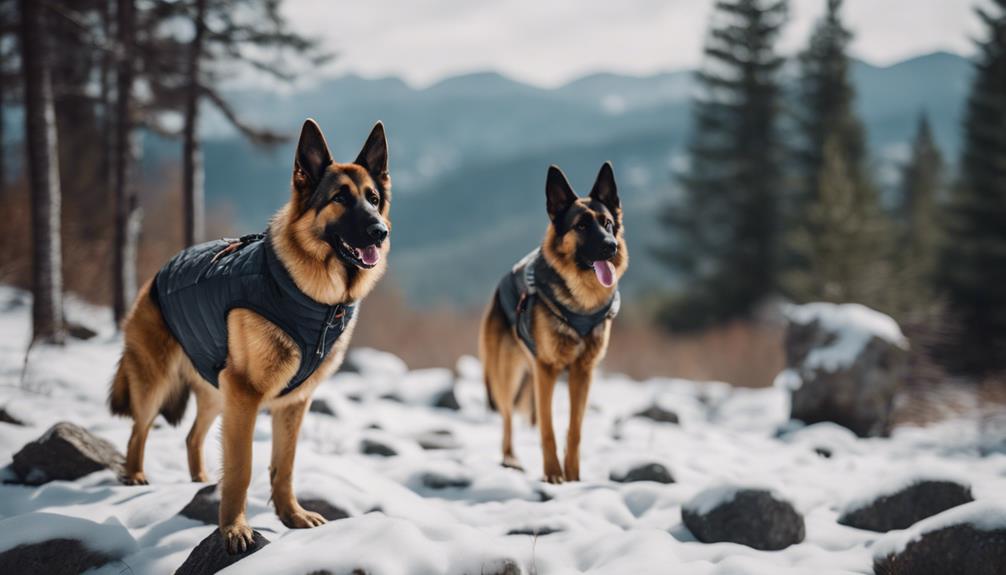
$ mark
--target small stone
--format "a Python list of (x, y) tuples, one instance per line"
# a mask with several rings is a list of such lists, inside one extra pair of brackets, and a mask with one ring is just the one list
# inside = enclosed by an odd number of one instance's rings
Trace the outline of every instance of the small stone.
[(421, 482), (425, 487), (436, 490), (449, 489), (447, 488), (460, 489), (468, 488), (471, 484), (471, 480), (463, 477), (450, 477), (436, 473), (430, 472), (422, 474)]
[(370, 439), (364, 439), (361, 443), (361, 453), (368, 455), (372, 455), (388, 457), (397, 455), (397, 451), (390, 447), (380, 442)]
[[(760, 550), (780, 550), (803, 541), (805, 534), (804, 518), (788, 502), (777, 499), (770, 491), (759, 489), (737, 489), (730, 500), (726, 498), (712, 509), (703, 512), (693, 500), (682, 507), (682, 519), (689, 531), (700, 541), (706, 543), (729, 542), (741, 544)], [(704, 494), (700, 494), (697, 498), (702, 498)]]
[(456, 449), (461, 446), (450, 431), (446, 430), (436, 430), (428, 432), (422, 433), (415, 438), (422, 448), (426, 450), (433, 450)]
[(326, 399), (318, 398), (312, 401), (309, 408), (309, 412), (335, 417), (337, 414)]
[(0, 407), (0, 423), (3, 423), (20, 426), (25, 426), (25, 422), (9, 413), (6, 409)]
[(109, 469), (119, 475), (123, 474), (125, 459), (111, 443), (70, 422), (59, 422), (53, 426), (38, 439), (27, 444), (13, 456), (13, 470), (23, 483), (31, 485), (39, 485), (56, 480), (75, 480), (97, 471)]
[(218, 485), (208, 485), (198, 490), (190, 501), (179, 513), (179, 515), (207, 524), (216, 525), (219, 521), (219, 511), (220, 497), (217, 489)]
[(349, 513), (342, 509), (333, 505), (324, 499), (316, 498), (309, 498), (307, 499), (300, 499), (299, 502), (304, 509), (318, 513), (328, 521), (334, 521), (350, 517)]
[(675, 481), (668, 469), (664, 465), (657, 463), (649, 463), (632, 468), (623, 475), (617, 475), (612, 473), (609, 478), (613, 481), (621, 483), (626, 483), (646, 481), (650, 481), (665, 484), (675, 483)]
[(525, 536), (546, 536), (552, 534), (561, 532), (563, 529), (544, 526), (545, 527), (526, 527), (513, 529), (507, 532), (507, 536), (514, 536), (518, 535)]
[(840, 524), (861, 529), (878, 532), (885, 532), (897, 529), (905, 529), (921, 520), (947, 510), (973, 501), (970, 488), (954, 482), (925, 480), (917, 482), (894, 493), (880, 496), (867, 504), (845, 513), (837, 520)]
[(982, 530), (968, 524), (957, 524), (923, 534), (920, 538), (913, 540), (899, 553), (875, 559), (873, 568), (876, 575), (1002, 575), (1006, 570), (1006, 529)]
[(645, 418), (656, 422), (663, 423), (678, 424), (679, 420), (678, 415), (655, 404), (644, 410), (634, 414), (637, 417)]
[(434, 401), (433, 407), (447, 409), (456, 411), (460, 410), (460, 406), (453, 388), (453, 386), (438, 395)]
[(107, 564), (117, 559), (106, 554), (88, 549), (83, 543), (77, 540), (61, 538), (48, 540), (43, 542), (18, 546), (0, 553), (0, 569), (3, 573), (18, 574), (75, 575)]
[(175, 575), (205, 575), (215, 573), (241, 560), (268, 545), (269, 541), (257, 531), (253, 531), (253, 543), (247, 551), (232, 555), (228, 553), (225, 541), (219, 529), (214, 530), (196, 546), (182, 565), (175, 571)]

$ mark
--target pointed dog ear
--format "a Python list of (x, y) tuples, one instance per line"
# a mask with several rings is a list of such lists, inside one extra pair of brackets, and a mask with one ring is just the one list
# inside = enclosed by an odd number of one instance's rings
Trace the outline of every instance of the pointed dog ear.
[(617, 191), (617, 186), (614, 177), (612, 165), (610, 162), (605, 162), (602, 166), (599, 172), (589, 197), (604, 204), (613, 215), (617, 213), (620, 209), (620, 202)]
[(310, 196), (321, 180), (326, 169), (333, 161), (331, 153), (319, 126), (314, 120), (309, 118), (304, 122), (300, 136), (295, 157), (293, 178), (295, 190), (304, 197)]
[(554, 222), (576, 201), (577, 197), (571, 187), (562, 171), (556, 165), (551, 165), (548, 170), (546, 185), (546, 207), (550, 219)]
[(357, 158), (355, 163), (365, 168), (375, 180), (383, 184), (389, 180), (388, 169), (388, 146), (384, 127), (382, 122), (377, 122), (373, 128)]

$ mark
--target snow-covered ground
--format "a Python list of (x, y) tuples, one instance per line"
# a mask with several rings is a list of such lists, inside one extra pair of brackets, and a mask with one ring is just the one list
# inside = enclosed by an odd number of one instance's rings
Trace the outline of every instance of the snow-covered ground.
[[(500, 417), (487, 409), (477, 360), (462, 357), (456, 368), (408, 371), (396, 358), (371, 350), (356, 350), (361, 373), (340, 373), (318, 390), (337, 416), (309, 413), (301, 433), (294, 477), (299, 496), (325, 499), (353, 515), (312, 530), (291, 531), (282, 526), (269, 505), (268, 465), (271, 435), (268, 415), (260, 416), (254, 442), (254, 473), (249, 495), (249, 522), (273, 543), (229, 569), (227, 573), (307, 573), (320, 569), (346, 574), (359, 566), (376, 575), (488, 572), (510, 558), (528, 573), (838, 574), (872, 572), (873, 545), (882, 535), (839, 525), (835, 520), (844, 509), (917, 477), (955, 478), (971, 485), (976, 501), (1000, 510), (1006, 491), (1006, 454), (978, 455), (978, 422), (961, 418), (922, 428), (898, 428), (891, 439), (859, 439), (840, 427), (821, 423), (775, 438), (789, 411), (785, 388), (734, 389), (724, 384), (662, 379), (639, 382), (607, 373), (595, 382), (583, 431), (581, 482), (556, 486), (543, 484), (537, 430), (518, 420), (514, 444), (527, 472), (500, 468)], [(65, 533), (80, 536), (81, 524), (58, 516), (81, 518), (104, 524), (93, 536), (126, 553), (123, 562), (102, 567), (99, 573), (172, 573), (215, 527), (176, 515), (201, 486), (189, 482), (183, 441), (195, 412), (192, 407), (178, 429), (159, 422), (149, 438), (146, 465), (150, 486), (121, 487), (110, 472), (100, 472), (74, 482), (55, 482), (39, 487), (0, 485), (0, 523), (23, 528), (20, 536), (0, 535), (0, 547)], [(107, 311), (69, 301), (70, 317), (100, 330), (96, 338), (57, 349), (34, 349), (22, 389), (20, 380), (24, 348), (29, 335), (29, 300), (24, 293), (0, 286), (0, 406), (31, 424), (26, 428), (0, 423), (0, 465), (58, 420), (71, 420), (125, 450), (130, 422), (109, 415), (104, 399), (120, 348)], [(793, 503), (806, 519), (806, 541), (779, 552), (765, 552), (730, 543), (699, 543), (682, 524), (681, 507), (700, 492), (731, 492), (731, 486), (763, 486)], [(677, 483), (614, 483), (608, 476), (651, 461), (667, 466)], [(681, 424), (658, 423), (631, 415), (656, 403), (679, 414)], [(435, 395), (451, 385), (456, 371), (459, 412), (429, 407)], [(469, 487), (430, 488), (422, 481), (426, 474), (471, 481)], [(219, 473), (218, 431), (212, 431), (205, 447), (210, 474)], [(388, 458), (360, 453), (365, 438), (385, 444), (399, 453)], [(568, 414), (565, 389), (556, 394), (557, 436), (563, 437)], [(431, 436), (447, 443), (447, 449), (422, 449)], [(539, 537), (508, 532), (556, 531)], [(828, 459), (815, 452), (820, 447), (832, 453)]]

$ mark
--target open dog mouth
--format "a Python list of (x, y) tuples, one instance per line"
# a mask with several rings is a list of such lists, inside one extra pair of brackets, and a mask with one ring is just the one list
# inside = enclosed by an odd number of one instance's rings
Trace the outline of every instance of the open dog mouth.
[(357, 248), (350, 245), (341, 238), (337, 238), (336, 247), (341, 258), (348, 263), (362, 269), (370, 269), (376, 266), (380, 260), (381, 256), (378, 244), (374, 244), (361, 248)]
[(610, 260), (592, 260), (594, 261), (579, 260), (580, 266), (583, 270), (592, 269), (599, 283), (606, 288), (613, 287), (615, 280), (615, 269)]

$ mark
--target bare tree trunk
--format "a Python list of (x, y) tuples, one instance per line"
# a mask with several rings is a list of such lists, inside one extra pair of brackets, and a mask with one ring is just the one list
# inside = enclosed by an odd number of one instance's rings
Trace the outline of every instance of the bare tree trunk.
[(119, 45), (117, 73), (117, 101), (115, 151), (115, 210), (113, 311), (117, 325), (123, 319), (136, 290), (136, 264), (135, 259), (137, 234), (135, 229), (137, 217), (137, 200), (134, 187), (131, 182), (134, 152), (131, 148), (134, 144), (132, 110), (132, 95), (134, 76), (132, 57), (134, 53), (134, 0), (117, 0), (117, 16)]
[(196, 14), (194, 19), (195, 33), (190, 47), (188, 67), (188, 82), (185, 106), (183, 157), (183, 174), (184, 240), (187, 246), (201, 242), (203, 238), (205, 217), (203, 161), (198, 129), (200, 90), (200, 68), (202, 57), (205, 28), (205, 20), (207, 0), (196, 0)]
[(32, 199), (31, 206), (33, 257), (33, 340), (61, 344), (64, 339), (64, 323), (63, 318), (60, 221), (60, 186), (55, 119), (46, 46), (47, 34), (43, 19), (46, 4), (35, 0), (20, 0), (22, 63), (24, 83), (25, 137), (27, 152), (27, 171)]

